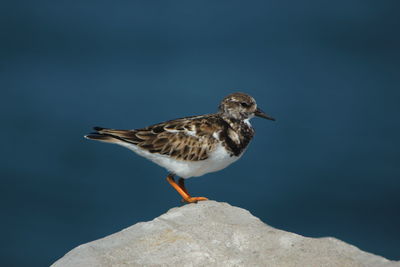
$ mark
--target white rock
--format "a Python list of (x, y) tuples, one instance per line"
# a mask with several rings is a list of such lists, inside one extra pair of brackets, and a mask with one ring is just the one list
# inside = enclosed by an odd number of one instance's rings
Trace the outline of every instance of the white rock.
[(191, 204), (172, 209), (159, 217), (149, 222), (138, 223), (119, 232), (101, 239), (79, 246), (68, 253), (51, 266), (58, 267), (109, 266), (117, 267), (122, 266), (253, 266), (277, 266), (326, 267), (335, 266), (346, 267), (355, 266), (378, 267), (400, 266), (400, 262), (390, 261), (382, 257), (364, 252), (353, 246), (333, 238), (309, 238), (276, 229), (265, 224), (244, 209), (233, 207), (226, 203), (220, 203), (213, 201), (204, 201), (196, 204)]

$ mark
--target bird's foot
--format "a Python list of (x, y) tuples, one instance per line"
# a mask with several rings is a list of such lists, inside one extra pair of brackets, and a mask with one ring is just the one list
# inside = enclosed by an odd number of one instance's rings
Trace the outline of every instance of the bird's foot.
[(189, 197), (184, 198), (181, 200), (182, 202), (191, 203), (197, 203), (199, 201), (204, 201), (209, 199), (205, 197), (193, 197), (187, 196)]
[(203, 197), (191, 197), (187, 191), (184, 184), (184, 180), (182, 179), (179, 180), (178, 185), (174, 180), (174, 179), (172, 175), (168, 175), (167, 178), (167, 180), (171, 185), (182, 197), (182, 202), (191, 203), (196, 203), (199, 201), (209, 200), (207, 198)]

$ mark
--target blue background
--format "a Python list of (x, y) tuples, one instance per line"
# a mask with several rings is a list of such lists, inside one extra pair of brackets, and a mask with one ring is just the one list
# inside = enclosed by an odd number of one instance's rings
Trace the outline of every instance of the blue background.
[(245, 208), (272, 226), (310, 237), (334, 236), (367, 251), (393, 259), (400, 260), (400, 166), (399, 162), (400, 66), (399, 1), (83, 1), (50, 1), (2, 1), (0, 10), (1, 32), (0, 53), (1, 185), (0, 192), (2, 244), (0, 256), (3, 266), (47, 266), (78, 245), (108, 235), (140, 221), (149, 220), (180, 204), (180, 197), (165, 181), (166, 171), (124, 148), (82, 139), (92, 126), (119, 128), (139, 128), (173, 118), (214, 112), (220, 100), (233, 91), (244, 91), (254, 96), (261, 108), (276, 118), (277, 122), (253, 119), (256, 136), (243, 158), (225, 170), (187, 181), (193, 195), (204, 196)]

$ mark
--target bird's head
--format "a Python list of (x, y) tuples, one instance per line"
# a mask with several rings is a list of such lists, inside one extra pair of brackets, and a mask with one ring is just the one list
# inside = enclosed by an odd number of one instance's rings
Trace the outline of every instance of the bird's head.
[(219, 106), (219, 110), (222, 115), (231, 118), (241, 120), (251, 119), (252, 117), (256, 116), (271, 120), (275, 120), (275, 119), (266, 114), (260, 109), (257, 106), (256, 102), (253, 97), (244, 93), (237, 92), (229, 95), (224, 98), (221, 102)]

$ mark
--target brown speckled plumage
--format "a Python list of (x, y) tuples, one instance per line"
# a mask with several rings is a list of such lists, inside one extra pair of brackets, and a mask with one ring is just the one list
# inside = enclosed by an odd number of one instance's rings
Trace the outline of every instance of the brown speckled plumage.
[[(237, 156), (241, 154), (250, 141), (254, 134), (254, 130), (250, 126), (243, 122), (237, 121), (232, 121), (224, 119), (218, 113), (207, 115), (183, 118), (169, 121), (150, 126), (142, 129), (128, 130), (118, 130), (95, 127), (97, 134), (114, 140), (127, 142), (138, 146), (148, 152), (171, 156), (176, 159), (194, 161), (204, 160), (208, 158), (210, 153), (214, 150), (220, 140), (223, 146), (233, 155)], [(217, 136), (212, 134), (217, 133)]]
[(249, 95), (242, 93), (234, 93), (224, 98), (219, 105), (219, 112), (207, 115), (187, 117), (168, 121), (140, 129), (128, 130), (119, 130), (95, 127), (96, 132), (85, 136), (88, 138), (112, 143), (125, 142), (135, 145), (148, 152), (169, 156), (175, 159), (186, 161), (199, 161), (207, 159), (220, 142), (232, 157), (241, 155), (253, 137), (254, 131), (248, 120), (259, 112), (254, 99)]

